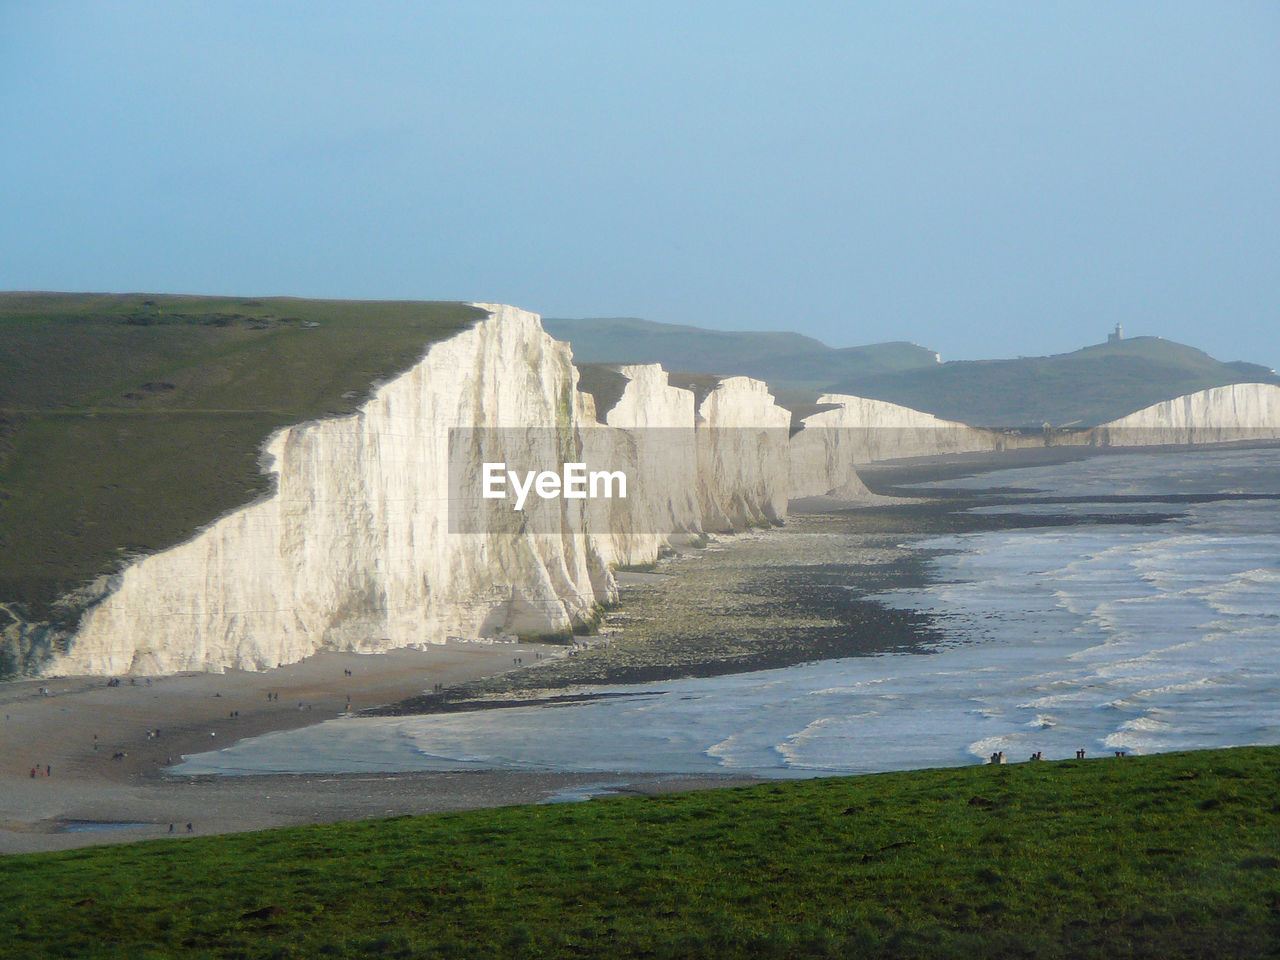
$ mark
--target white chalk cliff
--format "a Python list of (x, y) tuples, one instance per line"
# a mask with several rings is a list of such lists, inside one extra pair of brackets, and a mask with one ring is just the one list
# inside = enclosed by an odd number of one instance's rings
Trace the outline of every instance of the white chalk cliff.
[(1240, 383), (1205, 390), (1158, 403), (1091, 430), (1091, 442), (1099, 446), (1134, 446), (1206, 444), (1280, 439), (1280, 386), (1261, 383)]
[(612, 465), (625, 471), (632, 484), (628, 499), (597, 499), (588, 501), (588, 516), (594, 542), (603, 559), (610, 565), (644, 565), (656, 559), (674, 535), (697, 535), (701, 530), (701, 512), (697, 493), (698, 471), (695, 437), (695, 399), (692, 392), (670, 386), (666, 371), (658, 364), (620, 365), (616, 372), (627, 381), (620, 398), (606, 411), (597, 411), (590, 396), (583, 397), (591, 406), (582, 426), (583, 454), (588, 462)]
[(702, 400), (697, 411), (696, 451), (699, 476), (698, 490), (704, 531), (724, 532), (781, 521), (785, 514), (790, 493), (788, 435), (791, 413), (776, 404), (765, 383), (741, 376), (722, 379)]
[[(464, 637), (563, 633), (592, 620), (601, 605), (617, 599), (610, 565), (653, 561), (673, 537), (779, 520), (785, 513), (788, 483), (785, 410), (775, 405), (763, 382), (731, 377), (696, 405), (693, 392), (672, 387), (656, 364), (621, 368), (629, 384), (600, 424), (591, 397), (579, 392), (568, 346), (547, 336), (537, 316), (512, 307), (480, 304), (491, 316), (461, 334), (431, 346), (417, 366), (378, 388), (355, 415), (289, 426), (269, 439), (262, 459), (276, 486), (271, 496), (226, 515), (183, 544), (135, 562), (112, 579), (104, 597), (86, 611), (65, 652), (48, 662), (43, 672), (65, 674), (167, 673), (185, 670), (260, 669), (296, 661), (324, 648), (370, 652)], [(454, 447), (452, 469), (478, 487), (482, 462), (509, 461), (558, 465), (566, 451), (629, 473), (628, 499), (565, 501), (556, 535), (526, 532), (514, 510), (507, 525), (472, 533), (449, 532), (449, 428), (469, 428), (465, 444)]]
[[(530, 442), (573, 439), (576, 376), (567, 346), (544, 333), (536, 316), (510, 307), (482, 305), (492, 314), (465, 332), (433, 345), (414, 368), (380, 387), (355, 415), (286, 427), (270, 439), (264, 455), (277, 486), (272, 496), (221, 518), (191, 540), (125, 568), (114, 591), (87, 611), (66, 655), (49, 664), (46, 672), (107, 674), (262, 668), (299, 660), (322, 648), (369, 651), (426, 643), (457, 634), (471, 636), (562, 631), (589, 618), (613, 585), (570, 502), (564, 535), (528, 537), (512, 532), (450, 535), (447, 528), (448, 427), (544, 427)], [(517, 452), (484, 450), (478, 442), (468, 452), (477, 476), (484, 460), (501, 460)], [(559, 449), (518, 451), (528, 460), (556, 463)]]
[(823, 394), (817, 404), (832, 407), (804, 418), (804, 428), (790, 441), (791, 491), (792, 498), (827, 495), (855, 500), (869, 496), (856, 471), (856, 467), (878, 461), (1004, 449), (1006, 440), (1000, 433), (971, 427), (889, 402), (839, 394)]
[[(226, 515), (183, 544), (140, 560), (106, 581), (103, 598), (87, 608), (65, 651), (44, 663), (45, 674), (164, 674), (184, 670), (260, 669), (300, 660), (323, 648), (371, 652), (465, 637), (563, 633), (590, 621), (618, 594), (611, 567), (649, 562), (678, 539), (781, 521), (791, 498), (828, 494), (848, 499), (870, 499), (855, 468), (877, 460), (1003, 449), (1009, 438), (885, 402), (831, 393), (790, 437), (791, 414), (777, 404), (764, 383), (744, 377), (723, 378), (699, 395), (672, 385), (658, 364), (617, 366), (622, 391), (605, 410), (580, 385), (568, 346), (546, 335), (537, 316), (512, 307), (480, 304), (490, 316), (449, 339), (433, 344), (414, 367), (378, 388), (354, 415), (299, 424), (277, 432), (265, 446), (263, 462), (275, 482), (272, 495)], [(558, 466), (568, 454), (628, 475), (627, 498), (564, 500), (554, 533), (532, 532), (514, 509), (478, 532), (449, 532), (450, 468), (471, 497), (478, 497), (482, 463), (502, 461)], [(1090, 436), (1097, 444), (1196, 443), (1239, 438), (1239, 427), (1280, 437), (1280, 387), (1251, 384), (1212, 390), (1160, 404), (1104, 426)], [(469, 429), (450, 461), (449, 428)]]

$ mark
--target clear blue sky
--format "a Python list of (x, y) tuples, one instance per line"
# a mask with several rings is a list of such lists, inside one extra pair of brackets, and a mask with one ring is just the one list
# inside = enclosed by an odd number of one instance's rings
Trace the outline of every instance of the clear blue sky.
[(554, 316), (628, 315), (721, 328), (797, 329), (836, 345), (909, 338), (956, 358), (1057, 352), (1102, 339), (1112, 325), (1193, 343), (1223, 358), (1280, 364), (1280, 4), (1272, 2), (924, 3), (348, 3), (0, 1), (0, 288), (502, 300)]

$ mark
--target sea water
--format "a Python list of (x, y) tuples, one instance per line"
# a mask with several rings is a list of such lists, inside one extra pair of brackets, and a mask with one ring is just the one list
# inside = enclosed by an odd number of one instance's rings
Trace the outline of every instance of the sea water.
[(944, 639), (924, 652), (852, 658), (721, 677), (590, 689), (619, 696), (558, 706), (509, 708), (424, 717), (340, 719), (302, 730), (268, 735), (187, 759), (175, 773), (234, 773), (490, 769), (744, 774), (781, 777), (866, 772), (979, 762), (997, 750), (1018, 761), (1040, 750), (1046, 758), (1125, 751), (1133, 754), (1280, 741), (1280, 449), (1110, 455), (1056, 466), (997, 471), (939, 485), (977, 492), (999, 488), (1003, 502), (973, 510), (1071, 518), (1073, 524), (932, 537), (911, 545), (928, 551), (929, 585), (877, 594), (885, 604), (929, 613)]

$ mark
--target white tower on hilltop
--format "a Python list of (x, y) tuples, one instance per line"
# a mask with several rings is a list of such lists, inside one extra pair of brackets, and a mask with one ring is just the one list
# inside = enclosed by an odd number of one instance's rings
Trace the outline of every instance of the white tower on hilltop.
[(1108, 335), (1108, 344), (1115, 344), (1121, 342), (1123, 338), (1123, 332), (1121, 323), (1117, 323), (1113, 332)]

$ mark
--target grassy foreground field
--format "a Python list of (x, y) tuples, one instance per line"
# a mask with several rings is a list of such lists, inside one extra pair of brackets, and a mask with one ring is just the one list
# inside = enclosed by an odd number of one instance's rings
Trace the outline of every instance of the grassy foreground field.
[(251, 501), (267, 489), (256, 462), (261, 444), (280, 426), (352, 410), (367, 397), (371, 384), (411, 367), (431, 342), (459, 332), (482, 316), (479, 310), (459, 303), (226, 298), (148, 295), (30, 294), (0, 294), (0, 601), (15, 602), (27, 619), (44, 620), (77, 615), (50, 607), (53, 600), (135, 554), (151, 553), (182, 541), (220, 514)]
[(100, 848), (0, 860), (0, 957), (60, 957), (605, 957), (1254, 957), (1280, 954), (1280, 748), (1244, 748), (1137, 758), (1030, 763), (772, 784), (741, 789), (495, 810)]

